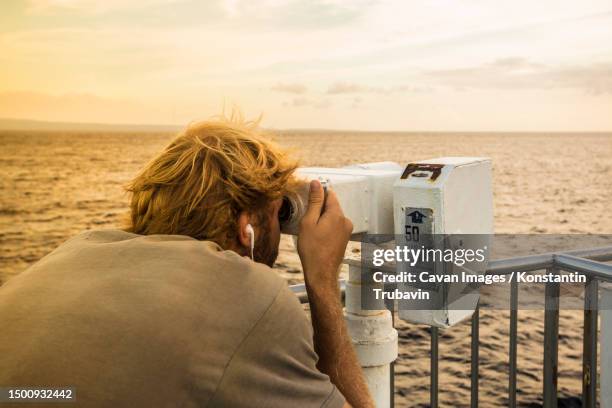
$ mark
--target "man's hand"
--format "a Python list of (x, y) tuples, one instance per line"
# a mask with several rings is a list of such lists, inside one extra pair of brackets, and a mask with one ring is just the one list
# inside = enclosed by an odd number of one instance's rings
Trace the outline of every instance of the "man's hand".
[(310, 305), (314, 337), (314, 347), (319, 357), (317, 365), (318, 369), (329, 376), (330, 380), (344, 396), (347, 402), (345, 407), (370, 408), (374, 405), (350, 339), (344, 319), (338, 284), (339, 269), (353, 228), (351, 221), (345, 217), (335, 194), (330, 190), (326, 199), (321, 184), (315, 180), (310, 183), (309, 206), (301, 221), (298, 239), (298, 251), (302, 263)]
[(336, 195), (333, 191), (328, 191), (326, 199), (321, 183), (314, 179), (310, 184), (310, 192), (308, 208), (301, 221), (298, 239), (298, 252), (303, 266), (306, 283), (313, 291), (337, 291), (339, 267), (344, 257), (345, 250), (353, 228), (351, 221), (344, 216)]

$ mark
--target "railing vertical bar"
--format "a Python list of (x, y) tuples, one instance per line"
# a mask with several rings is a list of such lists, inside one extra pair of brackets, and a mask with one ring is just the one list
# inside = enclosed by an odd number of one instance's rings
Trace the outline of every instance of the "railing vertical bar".
[(471, 408), (478, 408), (479, 390), (479, 315), (480, 309), (478, 304), (472, 316), (471, 327)]
[[(391, 362), (390, 367), (390, 408), (394, 408), (395, 396), (395, 360)], [(391, 308), (392, 326), (395, 327), (395, 301), (390, 303)]]
[(509, 404), (509, 408), (516, 408), (516, 388), (517, 366), (517, 333), (518, 311), (518, 284), (515, 278), (511, 283), (510, 302), (510, 316), (509, 339)]
[(583, 370), (582, 393), (582, 407), (595, 408), (597, 399), (596, 393), (597, 385), (597, 355), (598, 333), (598, 282), (596, 279), (589, 277), (585, 286), (584, 322), (583, 343)]
[(430, 379), (431, 382), (430, 387), (430, 408), (438, 408), (438, 327), (431, 326), (431, 342)]
[[(558, 343), (559, 321), (559, 294), (560, 288), (559, 283), (547, 283), (545, 290), (545, 306), (544, 337), (543, 402), (544, 408), (557, 408), (557, 389), (558, 367)], [(558, 274), (559, 270), (556, 268), (548, 268), (547, 273)]]

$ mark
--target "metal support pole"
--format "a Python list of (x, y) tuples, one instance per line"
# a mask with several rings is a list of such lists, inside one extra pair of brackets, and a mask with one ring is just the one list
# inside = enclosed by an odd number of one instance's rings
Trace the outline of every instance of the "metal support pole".
[(373, 288), (378, 288), (381, 284), (374, 283), (371, 278), (371, 274), (366, 273), (362, 275), (361, 267), (354, 265), (349, 265), (349, 279), (346, 284), (345, 315), (348, 330), (367, 383), (376, 407), (389, 408), (393, 391), (391, 387), (391, 369), (390, 364), (398, 357), (398, 338), (397, 331), (393, 328), (391, 312), (386, 309), (383, 301), (375, 299)]
[[(558, 283), (547, 283), (545, 290), (545, 306), (544, 339), (543, 400), (543, 404), (544, 408), (557, 408), (557, 389), (558, 367), (558, 343), (559, 321), (559, 295), (560, 287)], [(558, 274), (559, 270), (555, 268), (551, 268), (546, 271), (553, 274)]]
[(582, 407), (595, 408), (597, 399), (596, 391), (597, 389), (597, 355), (598, 333), (598, 281), (593, 278), (588, 278), (585, 288), (584, 322), (583, 343), (583, 370), (582, 393)]
[(509, 401), (508, 408), (516, 408), (516, 388), (517, 366), (517, 333), (518, 311), (518, 284), (516, 279), (511, 282), (510, 305), (510, 316), (509, 339), (509, 393), (508, 397)]
[(477, 306), (472, 317), (471, 328), (471, 397), (470, 404), (471, 408), (478, 408), (479, 388), (479, 310), (479, 306)]

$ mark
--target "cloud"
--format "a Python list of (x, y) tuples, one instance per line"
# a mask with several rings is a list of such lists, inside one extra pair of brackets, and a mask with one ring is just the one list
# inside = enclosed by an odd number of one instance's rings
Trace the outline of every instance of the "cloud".
[(370, 0), (357, 0), (350, 2), (343, 0), (312, 0), (308, 1), (296, 0), (265, 0), (253, 1), (223, 0), (222, 5), (228, 16), (234, 19), (241, 19), (249, 24), (261, 26), (268, 26), (272, 25), (291, 31), (302, 29), (343, 27), (362, 18), (371, 8), (378, 5)]
[(587, 64), (559, 65), (551, 65), (536, 63), (526, 59), (516, 57), (495, 60), (489, 63), (464, 68), (426, 71), (424, 74), (427, 79), (432, 80), (439, 84), (453, 87), (459, 89), (500, 89), (504, 90), (527, 89), (578, 89), (593, 94), (605, 94), (612, 93), (612, 62), (599, 62)]
[(527, 59), (520, 57), (508, 57), (506, 58), (501, 58), (494, 61), (488, 65), (502, 69), (522, 69), (528, 67), (535, 68), (539, 68), (543, 65), (532, 63)]
[(387, 95), (395, 93), (424, 93), (433, 92), (434, 88), (430, 86), (420, 85), (415, 85), (411, 86), (407, 85), (395, 85), (397, 86), (381, 87), (375, 87), (369, 88), (369, 92), (377, 93)]
[(305, 85), (297, 83), (279, 83), (271, 88), (271, 90), (279, 92), (294, 94), (302, 94), (307, 93), (308, 89)]
[(366, 91), (367, 88), (355, 83), (345, 82), (338, 82), (331, 84), (328, 88), (326, 93), (334, 95), (335, 94), (340, 94), (357, 93)]
[(558, 86), (579, 88), (596, 95), (605, 94), (612, 94), (612, 63), (594, 63), (596, 64), (561, 67), (550, 71), (548, 74), (550, 81), (556, 83)]
[(300, 97), (293, 99), (291, 105), (294, 107), (298, 107), (311, 105), (312, 103), (311, 99)]
[(330, 95), (348, 94), (367, 93), (372, 93), (388, 95), (395, 93), (418, 93), (431, 92), (433, 88), (426, 86), (419, 86), (397, 85), (384, 87), (378, 86), (369, 86), (348, 82), (336, 82), (329, 86), (326, 93)]
[(331, 107), (331, 102), (326, 98), (322, 98), (316, 99), (301, 97), (295, 97), (291, 101), (287, 101), (283, 103), (283, 107), (292, 107), (296, 108), (307, 107), (311, 107), (319, 109), (326, 109)]

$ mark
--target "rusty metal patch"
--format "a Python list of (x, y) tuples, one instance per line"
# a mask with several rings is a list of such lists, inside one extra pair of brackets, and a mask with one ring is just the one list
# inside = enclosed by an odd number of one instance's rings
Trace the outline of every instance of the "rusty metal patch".
[(439, 176), (444, 165), (440, 164), (415, 163), (414, 163), (412, 163), (407, 165), (400, 179), (405, 179), (412, 173), (419, 171), (427, 171), (431, 172), (430, 180), (435, 181)]

